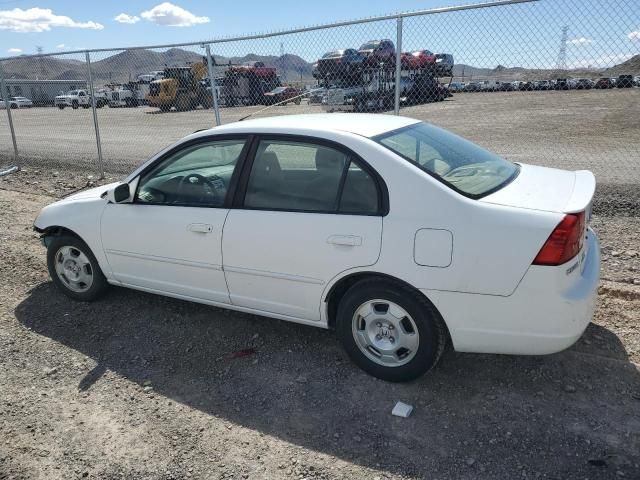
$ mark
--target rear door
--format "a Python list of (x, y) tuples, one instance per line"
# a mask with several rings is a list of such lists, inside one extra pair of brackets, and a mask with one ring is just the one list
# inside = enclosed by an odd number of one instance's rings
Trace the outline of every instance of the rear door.
[(341, 147), (315, 138), (265, 136), (256, 140), (244, 170), (234, 208), (230, 211), (225, 224), (222, 243), (225, 274), (232, 304), (311, 321), (320, 321), (321, 295), (327, 283), (344, 270), (376, 264), (381, 247), (382, 219), (385, 209), (384, 184), (371, 168), (350, 152)]

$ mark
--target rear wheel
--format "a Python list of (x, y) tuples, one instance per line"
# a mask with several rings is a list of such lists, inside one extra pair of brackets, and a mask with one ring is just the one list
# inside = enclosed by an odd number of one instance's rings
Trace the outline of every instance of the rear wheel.
[(72, 103), (72, 108), (74, 109), (78, 109), (79, 105), (78, 101), (75, 101), (75, 99)]
[(88, 246), (79, 238), (69, 235), (60, 235), (52, 238), (48, 246), (47, 255), (48, 270), (53, 282), (64, 294), (73, 299), (81, 301), (93, 301), (102, 296), (108, 288), (108, 284), (95, 257)]
[(444, 350), (447, 337), (444, 323), (438, 312), (425, 297), (402, 284), (390, 281), (370, 280), (363, 280), (352, 286), (346, 293), (339, 304), (336, 323), (338, 336), (348, 355), (358, 366), (371, 375), (387, 381), (398, 382), (413, 380), (424, 374), (436, 365)]
[(62, 110), (66, 107), (63, 105), (58, 105), (58, 107), (61, 111)]

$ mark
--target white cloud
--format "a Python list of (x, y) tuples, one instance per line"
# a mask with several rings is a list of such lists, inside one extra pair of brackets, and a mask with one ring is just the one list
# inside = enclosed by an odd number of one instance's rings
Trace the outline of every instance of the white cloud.
[(60, 49), (64, 49), (66, 45), (64, 43), (56, 45), (56, 48)]
[(633, 31), (628, 34), (627, 37), (629, 40), (634, 41), (640, 41), (640, 30), (636, 30), (638, 31)]
[(16, 48), (10, 48), (6, 51), (9, 53), (21, 53), (22, 51), (22, 49)]
[(197, 16), (190, 12), (180, 7), (169, 2), (164, 2), (147, 11), (141, 12), (141, 17), (156, 24), (168, 26), (187, 27), (199, 24), (209, 23), (210, 21), (209, 17), (201, 16)]
[(574, 45), (585, 45), (593, 43), (593, 40), (584, 37), (580, 37), (567, 41), (567, 44)]
[(125, 13), (122, 13), (113, 18), (117, 23), (133, 24), (137, 23), (140, 19), (141, 18), (135, 15), (129, 15)]
[(42, 32), (49, 31), (54, 27), (78, 28), (100, 30), (104, 28), (101, 24), (92, 21), (84, 22), (78, 22), (66, 16), (55, 15), (51, 9), (36, 8), (24, 9), (17, 8), (10, 10), (0, 10), (0, 30), (7, 30), (15, 32)]

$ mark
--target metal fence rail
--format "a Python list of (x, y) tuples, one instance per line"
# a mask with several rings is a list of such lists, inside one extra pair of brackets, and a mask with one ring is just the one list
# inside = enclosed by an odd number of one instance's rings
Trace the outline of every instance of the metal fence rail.
[[(0, 114), (0, 165), (13, 163), (45, 169), (67, 169), (100, 175), (127, 172), (165, 145), (193, 131), (254, 116), (294, 114), (316, 112), (371, 111), (412, 116), (451, 129), (511, 159), (567, 168), (589, 168), (616, 182), (637, 174), (635, 169), (640, 143), (640, 126), (629, 120), (629, 112), (640, 108), (640, 56), (640, 11), (635, 0), (610, 0), (592, 5), (587, 13), (579, 0), (504, 0), (388, 15), (283, 31), (178, 44), (82, 51), (0, 58), (0, 90), (6, 114)], [(33, 102), (33, 109), (19, 103), (16, 97), (26, 97)]]

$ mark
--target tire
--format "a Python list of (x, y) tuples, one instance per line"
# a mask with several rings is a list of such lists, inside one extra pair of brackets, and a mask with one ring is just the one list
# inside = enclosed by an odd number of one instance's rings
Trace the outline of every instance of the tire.
[[(401, 382), (413, 380), (425, 374), (436, 365), (443, 353), (447, 339), (446, 327), (440, 315), (432, 304), (421, 294), (398, 282), (372, 279), (358, 282), (346, 292), (338, 307), (336, 323), (337, 335), (349, 357), (363, 370), (373, 376), (386, 381)], [(386, 351), (386, 361), (380, 356)], [(368, 315), (374, 317), (367, 320)], [(394, 315), (389, 314), (393, 309)]]
[(109, 285), (104, 276), (95, 257), (88, 246), (79, 238), (69, 235), (53, 236), (47, 248), (47, 266), (52, 280), (58, 289), (67, 296), (75, 300), (89, 302), (96, 300), (104, 295)]
[(16, 104), (11, 104), (10, 107), (12, 109), (17, 109), (18, 107), (18, 105)]
[(79, 105), (79, 103), (78, 102), (74, 100), (72, 103), (72, 108), (74, 109), (78, 109)]
[(191, 109), (191, 101), (186, 94), (178, 94), (175, 100), (175, 107), (177, 111), (182, 112), (187, 111)]
[(66, 107), (63, 105), (58, 105), (58, 107), (61, 111), (62, 110)]
[(85, 109), (87, 109), (91, 107), (91, 105), (89, 104), (84, 104), (81, 106)]

